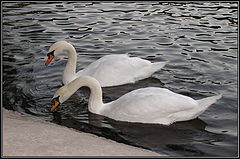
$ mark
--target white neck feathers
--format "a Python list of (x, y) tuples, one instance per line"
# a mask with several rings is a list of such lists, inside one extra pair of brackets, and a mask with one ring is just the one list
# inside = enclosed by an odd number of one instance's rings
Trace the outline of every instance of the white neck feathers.
[(65, 50), (68, 54), (68, 61), (64, 70), (64, 74), (68, 74), (66, 76), (70, 75), (73, 76), (76, 74), (76, 68), (77, 58), (77, 54), (75, 49), (71, 44), (67, 43), (66, 42), (63, 50), (64, 52)]
[(88, 104), (88, 108), (90, 112), (94, 113), (99, 114), (99, 113), (103, 106), (102, 97), (102, 90), (100, 85), (98, 81), (95, 79), (91, 77), (87, 76), (83, 76), (76, 79), (67, 85), (69, 92), (69, 93), (76, 92), (80, 87), (85, 86), (89, 87), (91, 92)]

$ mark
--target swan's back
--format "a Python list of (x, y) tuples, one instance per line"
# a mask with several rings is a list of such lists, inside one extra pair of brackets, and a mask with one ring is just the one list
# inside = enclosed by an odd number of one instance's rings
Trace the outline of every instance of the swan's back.
[[(120, 55), (108, 55), (104, 56), (96, 61), (92, 63), (82, 71), (78, 72), (77, 76), (81, 76), (86, 75), (91, 76), (98, 80), (100, 82), (101, 86), (111, 86), (124, 84), (128, 83), (132, 83), (138, 80), (148, 77), (154, 72), (157, 70), (152, 71), (151, 67), (152, 63), (149, 61), (136, 57), (129, 57), (128, 55), (122, 54)], [(158, 67), (158, 71), (160, 68), (162, 67)]]
[(105, 108), (102, 112), (103, 115), (110, 117), (117, 120), (122, 120), (127, 121), (147, 123), (154, 123), (169, 124), (176, 121), (181, 120), (188, 120), (194, 114), (197, 109), (198, 105), (197, 101), (196, 101), (189, 97), (174, 93), (169, 90), (163, 88), (151, 87), (147, 87), (149, 88), (144, 88), (132, 91), (119, 98), (119, 99), (105, 106)]

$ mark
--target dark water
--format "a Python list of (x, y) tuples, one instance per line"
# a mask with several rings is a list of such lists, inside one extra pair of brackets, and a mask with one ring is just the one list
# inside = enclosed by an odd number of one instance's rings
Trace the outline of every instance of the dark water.
[[(130, 2), (119, 3), (109, 2), (84, 3), (73, 2), (3, 2), (2, 47), (3, 74), (2, 79), (3, 92), (2, 98), (4, 107), (48, 121), (94, 134), (132, 145), (145, 148), (157, 152), (163, 152), (172, 156), (238, 156), (238, 100), (237, 96), (238, 92), (237, 66), (238, 50), (237, 44), (238, 36), (238, 3), (216, 3), (208, 2), (204, 3)], [(77, 70), (81, 69), (104, 55), (125, 53), (153, 61), (171, 61), (163, 69), (157, 72), (150, 78), (131, 84), (115, 87), (103, 88), (104, 102), (112, 101), (133, 89), (150, 86), (164, 87), (176, 92), (198, 99), (222, 93), (224, 97), (213, 105), (197, 119), (185, 122), (179, 122), (170, 126), (147, 124), (140, 124), (116, 121), (88, 112), (87, 106), (89, 90), (85, 89), (80, 90), (53, 113), (49, 111), (53, 94), (61, 85), (61, 75), (67, 60), (67, 55), (57, 57), (49, 67), (45, 67), (46, 54), (51, 44), (60, 40), (64, 40), (73, 44), (78, 53)]]

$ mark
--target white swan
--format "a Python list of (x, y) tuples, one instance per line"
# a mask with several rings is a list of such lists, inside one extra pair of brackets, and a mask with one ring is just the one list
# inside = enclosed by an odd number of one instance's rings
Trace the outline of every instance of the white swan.
[(47, 60), (45, 63), (46, 67), (54, 57), (65, 51), (68, 53), (68, 61), (64, 70), (62, 77), (63, 84), (65, 85), (78, 77), (83, 76), (91, 76), (98, 80), (102, 87), (113, 86), (121, 85), (129, 83), (133, 83), (136, 81), (146, 78), (150, 76), (155, 72), (161, 69), (167, 62), (161, 62), (151, 63), (150, 61), (146, 60), (136, 57), (130, 57), (124, 54), (116, 55), (106, 55), (94, 62), (89, 65), (84, 69), (76, 73), (77, 54), (75, 48), (71, 44), (64, 41), (60, 41), (55, 43), (50, 47)]
[(213, 96), (199, 100), (195, 100), (189, 97), (175, 93), (169, 90), (164, 88), (152, 87), (143, 88), (132, 91), (126, 94), (114, 101), (107, 103), (102, 103), (102, 90), (99, 82), (95, 79), (89, 76), (83, 76), (78, 78), (66, 85), (57, 90), (53, 97), (52, 103), (53, 103), (51, 110), (52, 111), (60, 104), (64, 102), (82, 86), (86, 86), (90, 88), (91, 92), (89, 100), (88, 107), (89, 111), (93, 113), (102, 115), (116, 120), (123, 121), (145, 123), (154, 123), (168, 125), (177, 121), (183, 121), (190, 120), (195, 118), (205, 111), (208, 107), (219, 99), (222, 95)]

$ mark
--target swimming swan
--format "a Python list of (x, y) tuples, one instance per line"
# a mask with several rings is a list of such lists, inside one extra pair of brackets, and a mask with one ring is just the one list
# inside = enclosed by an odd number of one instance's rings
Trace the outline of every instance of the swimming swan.
[(69, 83), (78, 77), (83, 76), (91, 76), (98, 80), (102, 87), (114, 86), (121, 85), (129, 83), (133, 83), (136, 81), (146, 78), (150, 76), (155, 72), (161, 69), (167, 62), (161, 62), (151, 63), (150, 61), (146, 60), (136, 57), (130, 57), (124, 54), (114, 55), (108, 55), (104, 56), (96, 61), (95, 61), (82, 70), (76, 73), (77, 54), (75, 48), (71, 44), (64, 41), (60, 41), (53, 44), (49, 49), (48, 58), (45, 63), (46, 66), (51, 62), (54, 57), (65, 51), (68, 53), (68, 61), (64, 70), (62, 77), (62, 81), (64, 85)]
[(102, 90), (99, 82), (95, 79), (89, 76), (83, 76), (78, 78), (66, 85), (57, 90), (53, 97), (52, 101), (53, 105), (50, 111), (52, 111), (59, 105), (64, 102), (76, 92), (80, 87), (85, 86), (89, 87), (91, 92), (89, 100), (88, 107), (89, 111), (93, 113), (102, 115), (111, 118), (115, 120), (131, 122), (146, 123), (151, 123), (168, 125), (173, 123), (177, 121), (183, 121), (190, 120), (195, 118), (204, 112), (209, 106), (217, 101), (223, 95), (218, 95), (206, 98), (199, 100), (195, 100), (189, 97), (179, 94), (173, 92), (169, 90), (164, 88), (154, 87), (150, 87), (138, 89), (130, 92), (122, 96), (116, 100), (108, 103), (103, 103), (102, 98)]

